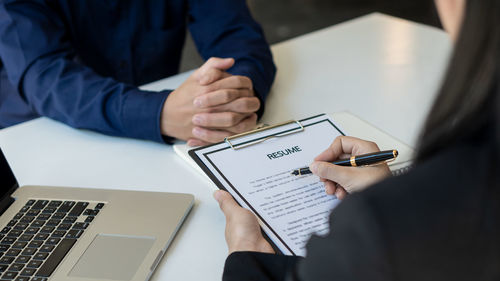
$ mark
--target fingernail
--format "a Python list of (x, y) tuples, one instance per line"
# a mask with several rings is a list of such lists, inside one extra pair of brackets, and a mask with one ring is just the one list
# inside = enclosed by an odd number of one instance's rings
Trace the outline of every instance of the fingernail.
[(318, 166), (317, 168), (318, 163), (316, 162), (314, 162), (309, 165), (309, 169), (314, 173), (316, 173)]
[(193, 128), (192, 132), (194, 136), (199, 137), (202, 135), (202, 130), (200, 128), (196, 127), (194, 128)]
[(193, 102), (194, 106), (198, 107), (202, 107), (203, 103), (201, 99), (195, 99)]
[(203, 121), (203, 117), (199, 116), (200, 115), (195, 115), (192, 120), (193, 124), (198, 125), (202, 125)]

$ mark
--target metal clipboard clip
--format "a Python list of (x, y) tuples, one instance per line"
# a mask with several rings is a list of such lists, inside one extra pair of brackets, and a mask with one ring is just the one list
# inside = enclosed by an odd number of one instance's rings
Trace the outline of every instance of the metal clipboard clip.
[[(224, 141), (234, 150), (236, 150), (251, 146), (260, 143), (264, 142), (270, 139), (277, 138), (297, 133), (305, 131), (304, 127), (300, 121), (294, 120), (289, 121), (285, 122), (271, 126), (267, 126), (243, 133), (225, 138)], [(248, 142), (244, 142), (240, 144), (234, 144), (230, 141), (240, 138), (261, 132), (288, 125), (290, 124), (297, 124), (299, 127), (289, 130), (273, 135), (256, 139)]]

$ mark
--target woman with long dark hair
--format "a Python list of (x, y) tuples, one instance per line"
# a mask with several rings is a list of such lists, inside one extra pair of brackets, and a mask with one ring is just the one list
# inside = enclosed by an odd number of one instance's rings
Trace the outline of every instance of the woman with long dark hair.
[(475, 280), (500, 280), (500, 147), (499, 90), (498, 86), (500, 55), (500, 0), (435, 0), (443, 25), (457, 44), (441, 89), (430, 112), (421, 135), (415, 167), (405, 175), (391, 178), (387, 165), (359, 168), (337, 166), (327, 163), (345, 154), (356, 155), (379, 150), (375, 144), (350, 137), (338, 137), (327, 150), (317, 157), (310, 169), (325, 182), (326, 192), (345, 199), (333, 212), (330, 220), (331, 232), (323, 237), (313, 236), (308, 243), (306, 259), (274, 254), (273, 249), (263, 237), (256, 219), (252, 213), (238, 206), (228, 193), (218, 190), (214, 195), (226, 217), (226, 239), (230, 253), (225, 266), (223, 280)]

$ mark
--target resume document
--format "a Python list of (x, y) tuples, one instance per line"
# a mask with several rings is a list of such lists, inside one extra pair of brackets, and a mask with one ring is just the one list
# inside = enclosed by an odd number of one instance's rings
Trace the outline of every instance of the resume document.
[[(259, 218), (262, 228), (272, 241), (284, 254), (306, 256), (305, 244), (312, 234), (325, 235), (329, 230), (328, 218), (331, 211), (340, 202), (335, 196), (325, 194), (324, 185), (316, 175), (295, 176), (290, 173), (294, 170), (308, 166), (316, 156), (328, 148), (335, 138), (343, 134), (336, 124), (326, 114), (300, 121), (305, 130), (285, 135), (284, 131), (289, 132), (297, 128), (297, 124), (289, 124), (285, 126), (262, 131), (233, 141), (235, 146), (258, 139), (265, 141), (234, 150), (226, 142), (199, 149), (191, 152), (195, 159), (209, 176), (219, 187), (227, 190), (244, 207), (250, 210)], [(272, 138), (268, 136), (281, 136)]]

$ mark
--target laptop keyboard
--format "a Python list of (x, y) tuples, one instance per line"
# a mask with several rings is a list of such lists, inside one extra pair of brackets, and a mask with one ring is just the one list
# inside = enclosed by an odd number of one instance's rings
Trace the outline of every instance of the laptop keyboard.
[(46, 281), (85, 230), (91, 224), (98, 213), (104, 207), (105, 203), (97, 203), (74, 201), (40, 200), (31, 199), (0, 232), (0, 280), (33, 281)]

